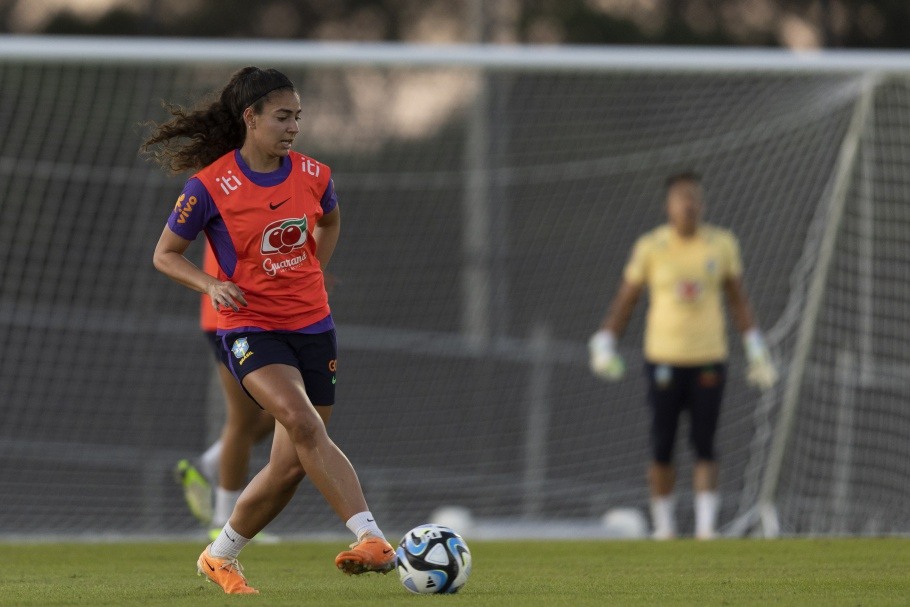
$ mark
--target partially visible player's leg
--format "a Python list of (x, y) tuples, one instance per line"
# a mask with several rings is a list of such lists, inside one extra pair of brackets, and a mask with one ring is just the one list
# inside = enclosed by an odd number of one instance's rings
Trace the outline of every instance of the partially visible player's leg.
[[(204, 525), (212, 523), (214, 512), (212, 494), (212, 489), (217, 485), (222, 447), (222, 442), (220, 437), (216, 442), (209, 446), (203, 454), (197, 458), (180, 460), (174, 469), (175, 480), (181, 485), (187, 505), (192, 514)], [(205, 332), (205, 341), (211, 348), (219, 367), (223, 357), (223, 350), (218, 339), (213, 332)]]
[(653, 461), (649, 467), (648, 476), (650, 491), (650, 509), (653, 529), (652, 538), (660, 540), (674, 539), (677, 535), (675, 512), (676, 499), (673, 490), (675, 479), (675, 468), (672, 464)]
[(693, 474), (694, 506), (696, 522), (695, 527), (695, 537), (702, 540), (713, 539), (716, 535), (716, 526), (720, 503), (717, 488), (717, 464), (714, 460), (698, 459), (693, 468)]
[(191, 513), (202, 523), (206, 525), (210, 523), (213, 517), (212, 496), (212, 488), (209, 479), (188, 459), (181, 459), (174, 468), (174, 478), (183, 490), (184, 498)]
[(652, 460), (648, 470), (648, 478), (650, 493), (650, 506), (653, 530), (652, 537), (659, 540), (674, 539), (677, 534), (674, 487), (676, 478), (676, 471), (673, 461), (675, 442), (684, 395), (682, 391), (684, 378), (680, 376), (681, 370), (676, 367), (648, 363), (645, 368), (648, 382), (648, 398), (652, 414), (650, 434), (652, 450)]

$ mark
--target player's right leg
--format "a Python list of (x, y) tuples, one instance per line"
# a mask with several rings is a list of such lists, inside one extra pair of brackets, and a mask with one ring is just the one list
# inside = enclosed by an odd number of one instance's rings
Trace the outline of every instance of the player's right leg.
[(269, 463), (254, 477), (242, 492), (229, 522), (221, 529), (211, 545), (202, 554), (197, 563), (198, 571), (220, 586), (228, 593), (251, 593), (237, 560), (240, 550), (280, 513), (293, 496), (304, 474), (294, 447), (283, 427), (276, 426)]
[[(220, 363), (218, 371), (227, 406), (226, 420), (222, 433), (222, 449), (220, 461), (219, 485), (215, 492), (215, 501), (211, 532), (214, 538), (230, 517), (248, 478), (251, 455), (254, 446), (271, 434), (275, 423), (274, 418), (260, 407), (243, 389), (239, 383), (224, 365)], [(257, 540), (264, 539), (258, 535)]]
[(653, 530), (652, 538), (658, 540), (665, 540), (674, 539), (677, 535), (675, 511), (676, 502), (673, 490), (675, 482), (675, 468), (672, 464), (654, 461), (649, 467), (648, 474), (650, 493), (650, 507)]
[(684, 395), (681, 390), (685, 378), (681, 377), (681, 368), (672, 366), (647, 363), (645, 368), (648, 382), (648, 399), (652, 415), (650, 433), (652, 452), (652, 460), (648, 470), (648, 478), (650, 493), (650, 506), (652, 521), (652, 538), (660, 540), (674, 539), (677, 535), (674, 489), (676, 474), (673, 464), (673, 455), (680, 414), (683, 407)]

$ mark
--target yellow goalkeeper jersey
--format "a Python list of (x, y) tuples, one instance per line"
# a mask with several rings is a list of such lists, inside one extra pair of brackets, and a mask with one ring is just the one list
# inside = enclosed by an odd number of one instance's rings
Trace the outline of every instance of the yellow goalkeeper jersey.
[(636, 243), (624, 271), (624, 279), (629, 283), (648, 286), (650, 302), (647, 313), (644, 341), (645, 358), (652, 363), (686, 366), (726, 360), (728, 352), (724, 308), (723, 280), (742, 275), (742, 265), (737, 238), (730, 232), (714, 226), (703, 224), (692, 238), (681, 238), (669, 225), (661, 226), (640, 237)]

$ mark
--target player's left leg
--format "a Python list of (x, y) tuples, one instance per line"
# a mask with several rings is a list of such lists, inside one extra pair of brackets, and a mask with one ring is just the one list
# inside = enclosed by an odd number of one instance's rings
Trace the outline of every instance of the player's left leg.
[(693, 470), (693, 489), (695, 496), (695, 516), (696, 520), (695, 537), (699, 539), (713, 539), (716, 535), (716, 528), (720, 502), (718, 490), (718, 469), (715, 450), (715, 437), (719, 419), (722, 397), (726, 379), (726, 369), (723, 363), (701, 366), (690, 394), (690, 411), (691, 415), (690, 442), (695, 452), (696, 460)]

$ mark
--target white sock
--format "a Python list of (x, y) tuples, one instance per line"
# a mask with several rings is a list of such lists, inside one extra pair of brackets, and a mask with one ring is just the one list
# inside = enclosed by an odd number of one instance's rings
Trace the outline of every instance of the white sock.
[(212, 523), (212, 527), (218, 527), (223, 525), (228, 521), (243, 489), (234, 491), (218, 487), (215, 492), (215, 505)]
[(374, 518), (370, 511), (365, 511), (352, 516), (346, 523), (347, 528), (353, 532), (359, 541), (365, 535), (369, 534), (380, 538), (384, 538), (383, 534), (376, 523)]
[(695, 494), (695, 501), (696, 528), (695, 533), (697, 538), (708, 539), (714, 537), (719, 507), (719, 496), (717, 491), (702, 491)]
[(675, 508), (675, 497), (672, 493), (665, 496), (656, 496), (651, 498), (651, 508), (652, 522), (654, 529), (653, 534), (656, 539), (668, 539), (676, 536)]
[(200, 471), (208, 480), (214, 484), (219, 477), (220, 465), (220, 460), (222, 441), (219, 439), (208, 448), (201, 456), (199, 462), (199, 467)]
[(226, 523), (216, 540), (211, 544), (210, 553), (213, 557), (236, 559), (243, 547), (251, 540), (242, 536), (232, 529), (230, 524)]

